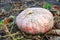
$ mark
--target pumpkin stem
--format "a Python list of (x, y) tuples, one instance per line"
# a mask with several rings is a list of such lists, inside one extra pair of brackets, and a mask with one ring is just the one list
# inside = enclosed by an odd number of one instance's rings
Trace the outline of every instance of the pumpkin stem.
[(32, 10), (28, 12), (28, 14), (32, 14), (34, 12)]

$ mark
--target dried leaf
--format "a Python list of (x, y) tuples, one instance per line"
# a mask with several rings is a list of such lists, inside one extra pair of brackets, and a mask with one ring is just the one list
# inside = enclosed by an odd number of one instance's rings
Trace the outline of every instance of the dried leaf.
[(3, 22), (5, 25), (9, 23), (10, 19), (11, 18), (5, 18)]

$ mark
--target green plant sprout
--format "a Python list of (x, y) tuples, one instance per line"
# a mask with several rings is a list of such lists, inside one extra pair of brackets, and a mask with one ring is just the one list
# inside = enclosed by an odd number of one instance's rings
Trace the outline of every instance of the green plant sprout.
[(0, 23), (1, 26), (3, 24), (3, 20), (1, 20)]
[(11, 15), (10, 17), (9, 15), (9, 18), (13, 18), (14, 20), (15, 16)]

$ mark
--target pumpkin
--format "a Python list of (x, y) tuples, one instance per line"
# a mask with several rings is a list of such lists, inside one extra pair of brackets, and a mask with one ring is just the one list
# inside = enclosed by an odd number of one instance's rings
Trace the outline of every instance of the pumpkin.
[(28, 8), (21, 12), (16, 18), (16, 23), (19, 29), (25, 32), (26, 33), (35, 34), (42, 33), (42, 34), (47, 32), (48, 31), (52, 28), (54, 23), (53, 16), (49, 10), (42, 8), (36, 8), (32, 7), (34, 8)]

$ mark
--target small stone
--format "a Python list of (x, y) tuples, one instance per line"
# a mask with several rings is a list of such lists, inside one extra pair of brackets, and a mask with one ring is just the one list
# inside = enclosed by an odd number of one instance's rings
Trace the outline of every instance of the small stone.
[(55, 37), (54, 40), (60, 40), (60, 37)]

